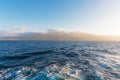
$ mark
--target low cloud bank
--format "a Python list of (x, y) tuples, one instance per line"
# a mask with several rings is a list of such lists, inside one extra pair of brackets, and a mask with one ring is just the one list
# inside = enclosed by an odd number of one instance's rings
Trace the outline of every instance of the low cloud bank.
[(5, 30), (0, 31), (0, 37), (7, 37), (20, 36), (17, 34), (21, 33), (24, 33), (26, 29), (26, 27), (24, 26), (21, 27), (8, 30), (5, 31)]
[(0, 40), (56, 40), (71, 41), (82, 41), (80, 40), (85, 41), (120, 41), (120, 36), (104, 36), (91, 34), (85, 33), (78, 31), (71, 31), (59, 29), (50, 29), (46, 31), (42, 32), (24, 32), (24, 29), (26, 28), (22, 28), (18, 29), (15, 29), (15, 30), (11, 32), (5, 31), (0, 31), (0, 36), (1, 36)]

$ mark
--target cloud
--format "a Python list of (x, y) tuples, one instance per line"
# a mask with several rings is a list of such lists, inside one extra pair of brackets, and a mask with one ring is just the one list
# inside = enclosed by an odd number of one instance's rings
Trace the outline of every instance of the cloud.
[(26, 26), (21, 26), (23, 27), (16, 28), (9, 31), (7, 32), (17, 33), (21, 33), (25, 32), (26, 28)]
[(16, 36), (16, 33), (15, 33), (8, 31), (0, 31), (0, 37), (5, 37), (12, 36)]
[(48, 29), (47, 32), (64, 32), (65, 30), (57, 28), (55, 29)]
[(24, 33), (26, 29), (26, 27), (25, 26), (21, 26), (23, 27), (15, 28), (10, 30), (6, 30), (0, 31), (0, 37), (7, 37), (14, 36), (18, 36), (18, 33)]
[(8, 31), (10, 32), (4, 31), (0, 31), (0, 33), (3, 33), (0, 35), (5, 37), (0, 38), (2, 40), (58, 40), (73, 41), (81, 41), (79, 40), (86, 41), (120, 41), (120, 36), (104, 36), (91, 34), (78, 31), (72, 31), (60, 29), (49, 29), (43, 33), (44, 32), (38, 31), (40, 32), (25, 32), (25, 28), (23, 27), (19, 27), (21, 28), (15, 29), (10, 30), (13, 32)]

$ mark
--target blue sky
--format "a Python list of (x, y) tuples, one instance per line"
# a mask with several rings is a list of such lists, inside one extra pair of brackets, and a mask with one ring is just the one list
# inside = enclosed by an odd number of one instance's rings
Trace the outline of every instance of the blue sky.
[[(83, 32), (91, 33), (95, 34), (110, 35), (120, 35), (120, 25), (119, 20), (120, 22), (120, 15), (119, 17), (120, 11), (120, 0), (0, 0), (0, 31), (17, 30), (26, 31), (24, 32), (39, 31), (44, 31), (50, 29), (56, 29), (71, 30), (75, 30)], [(22, 29), (25, 27), (25, 30)]]

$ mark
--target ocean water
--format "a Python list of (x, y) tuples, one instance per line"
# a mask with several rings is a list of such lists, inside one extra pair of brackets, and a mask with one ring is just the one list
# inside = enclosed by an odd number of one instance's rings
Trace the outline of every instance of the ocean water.
[(120, 80), (120, 42), (97, 42), (79, 41), (74, 42), (70, 41), (0, 41), (0, 80)]

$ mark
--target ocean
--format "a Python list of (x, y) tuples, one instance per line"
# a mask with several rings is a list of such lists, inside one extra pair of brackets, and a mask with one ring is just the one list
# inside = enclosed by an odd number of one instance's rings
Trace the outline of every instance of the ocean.
[(0, 80), (120, 80), (120, 42), (113, 42), (85, 41), (0, 41)]

